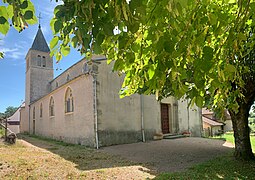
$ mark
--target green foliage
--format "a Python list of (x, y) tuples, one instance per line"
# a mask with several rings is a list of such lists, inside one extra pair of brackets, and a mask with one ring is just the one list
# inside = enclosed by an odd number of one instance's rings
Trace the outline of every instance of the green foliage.
[(170, 96), (190, 98), (192, 104), (196, 104), (200, 107), (205, 106), (214, 109), (229, 109), (237, 111), (241, 101), (246, 101), (249, 93), (254, 98), (255, 87), (251, 85), (253, 81), (254, 65), (253, 61), (254, 47), (254, 22), (255, 2), (247, 0), (230, 1), (208, 0), (192, 0), (188, 1), (170, 0), (154, 0), (128, 1), (124, 0), (116, 1), (105, 0), (101, 1), (81, 1), (71, 0), (56, 7), (54, 11), (55, 15), (51, 22), (51, 27), (54, 33), (54, 37), (51, 42), (52, 55), (56, 55), (58, 61), (64, 55), (68, 55), (70, 46), (79, 50), (82, 55), (90, 55), (94, 53), (106, 54), (108, 62), (115, 61), (114, 70), (126, 74), (121, 95), (130, 95), (134, 93), (155, 94), (160, 98)]
[[(0, 6), (0, 34), (6, 35), (11, 27), (14, 27), (18, 32), (22, 32), (25, 28), (27, 28), (29, 24), (32, 25), (37, 23), (37, 19), (35, 15), (35, 12), (33, 3), (29, 0), (1, 0), (4, 4), (4, 6)], [(5, 55), (1, 52), (0, 52), (0, 58), (1, 60), (4, 56)]]
[(10, 107), (7, 107), (4, 113), (0, 113), (0, 119), (3, 118), (10, 117), (11, 116), (17, 111), (18, 107), (8, 106)]
[(6, 35), (12, 25), (17, 31), (22, 32), (28, 25), (29, 24), (33, 24), (37, 23), (37, 19), (35, 15), (35, 13), (34, 6), (30, 0), (21, 0), (17, 1), (7, 0), (3, 0), (3, 3), (5, 3), (5, 6), (0, 6), (0, 32), (4, 35)]

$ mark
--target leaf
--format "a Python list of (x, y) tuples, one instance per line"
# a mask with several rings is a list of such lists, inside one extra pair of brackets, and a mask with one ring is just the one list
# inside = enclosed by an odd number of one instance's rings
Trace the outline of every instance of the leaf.
[(25, 0), (20, 6), (21, 9), (26, 9), (28, 6), (28, 1)]
[(51, 50), (52, 49), (58, 44), (59, 38), (58, 36), (53, 36), (55, 37), (51, 40), (50, 45)]
[(202, 108), (203, 106), (203, 102), (204, 104), (203, 100), (204, 101), (202, 97), (201, 96), (197, 96), (195, 99), (195, 102), (198, 107)]
[(62, 21), (61, 23), (58, 19), (56, 22), (55, 20), (53, 27), (54, 25), (54, 32), (56, 33), (60, 31), (60, 30), (63, 26)]
[(236, 69), (234, 65), (228, 64), (225, 66), (225, 71), (232, 73), (237, 71), (236, 70)]
[(150, 66), (148, 70), (149, 79), (152, 79), (155, 73), (154, 67), (152, 66)]
[(61, 49), (61, 53), (65, 56), (67, 56), (70, 52), (70, 47), (68, 46), (62, 46)]
[(203, 56), (205, 60), (209, 61), (213, 59), (213, 49), (211, 47), (207, 46), (206, 45), (203, 49)]
[(1, 16), (0, 19), (0, 24), (4, 24), (8, 21), (4, 18), (6, 17)]
[(56, 56), (56, 60), (59, 61), (62, 59), (62, 54), (59, 52), (57, 52)]
[(33, 15), (33, 11), (29, 10), (25, 12), (24, 17), (26, 20), (32, 19)]

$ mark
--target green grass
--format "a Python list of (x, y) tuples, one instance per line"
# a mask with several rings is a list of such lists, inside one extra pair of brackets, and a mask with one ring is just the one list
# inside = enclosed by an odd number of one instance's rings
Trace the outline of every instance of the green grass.
[(200, 180), (208, 179), (206, 180), (223, 179), (254, 179), (255, 177), (255, 162), (241, 162), (236, 160), (231, 156), (233, 155), (230, 155), (226, 156), (220, 157), (199, 165), (194, 166), (194, 167), (189, 169), (188, 171), (175, 173), (165, 173), (161, 174), (155, 178), (160, 180), (167, 179), (171, 179), (194, 180)]
[[(230, 133), (226, 133), (220, 136), (213, 137), (216, 138), (222, 139), (226, 140), (226, 141), (234, 144), (234, 137), (232, 132), (228, 132)], [(255, 136), (250, 136), (251, 144), (254, 154), (255, 152)]]

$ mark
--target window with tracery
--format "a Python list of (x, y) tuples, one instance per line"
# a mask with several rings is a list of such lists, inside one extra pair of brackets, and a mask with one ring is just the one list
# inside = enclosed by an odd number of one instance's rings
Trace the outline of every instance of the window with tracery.
[(66, 113), (71, 112), (75, 111), (74, 110), (74, 102), (72, 92), (73, 91), (69, 88), (67, 88), (65, 96), (65, 111)]
[(49, 109), (49, 114), (50, 116), (54, 116), (55, 112), (54, 111), (54, 101), (53, 97), (50, 98)]

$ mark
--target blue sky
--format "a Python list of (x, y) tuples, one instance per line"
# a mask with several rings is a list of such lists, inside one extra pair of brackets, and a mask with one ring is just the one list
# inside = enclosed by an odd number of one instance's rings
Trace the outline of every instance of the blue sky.
[[(31, 26), (27, 29), (21, 33), (19, 33), (12, 27), (6, 36), (0, 35), (0, 51), (5, 52), (5, 58), (0, 60), (0, 112), (4, 112), (7, 106), (19, 106), (25, 98), (25, 58), (26, 54), (31, 46), (38, 29), (38, 24)], [(50, 1), (51, 0), (32, 0), (35, 6), (37, 16), (41, 12), (42, 19), (41, 20), (41, 24), (42, 30), (47, 42), (49, 43), (52, 37), (52, 32), (49, 24), (50, 20), (53, 16), (53, 11), (56, 4), (54, 0)], [(55, 77), (61, 73), (70, 66), (78, 61), (82, 58), (76, 50), (72, 49), (70, 54), (66, 57), (65, 57), (57, 64), (54, 57), (54, 75)], [(55, 70), (57, 69), (63, 69), (61, 70)]]

